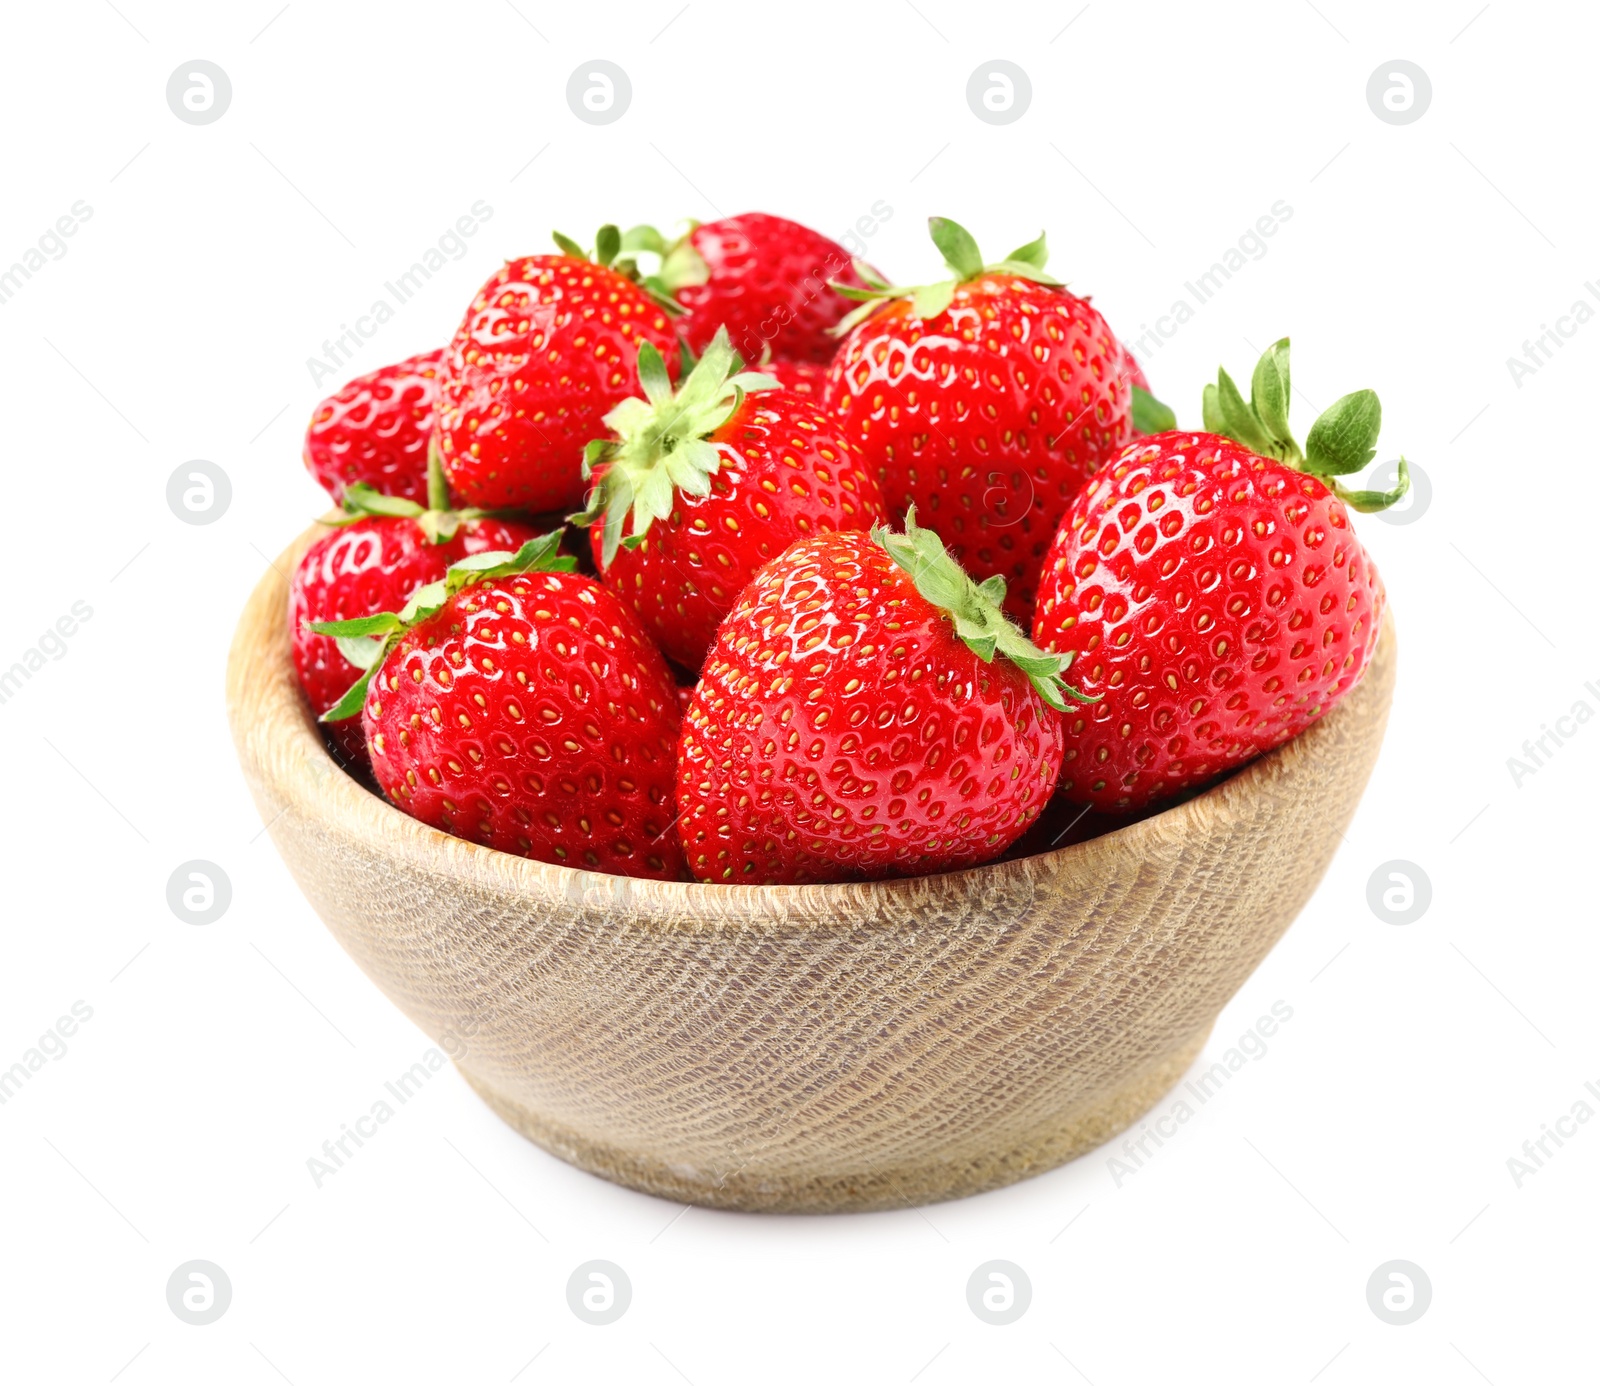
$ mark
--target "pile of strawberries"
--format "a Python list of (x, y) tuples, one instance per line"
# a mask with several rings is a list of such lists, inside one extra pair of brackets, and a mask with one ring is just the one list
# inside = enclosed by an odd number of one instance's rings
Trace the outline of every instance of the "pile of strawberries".
[(318, 407), (306, 439), (305, 463), (341, 507), (294, 574), (289, 613), (295, 671), (336, 755), (410, 815), (470, 841), (544, 861), (632, 876), (755, 884), (824, 882), (948, 871), (1028, 849), (1110, 825), (1200, 787), (1302, 731), (1358, 683), (1376, 647), (1385, 593), (1348, 512), (1381, 509), (1405, 493), (1350, 490), (1339, 480), (1373, 460), (1381, 411), (1370, 390), (1343, 397), (1315, 422), (1302, 449), (1289, 430), (1289, 342), (1264, 354), (1244, 396), (1225, 371), (1203, 392), (1203, 432), (1180, 432), (1098, 310), (1047, 273), (1044, 237), (988, 263), (962, 226), (934, 217), (930, 233), (949, 270), (938, 282), (902, 289), (815, 231), (752, 213), (698, 226), (672, 241), (652, 228), (601, 228), (591, 252), (557, 235), (558, 253), (508, 261), (479, 290), (448, 347), (359, 378)]

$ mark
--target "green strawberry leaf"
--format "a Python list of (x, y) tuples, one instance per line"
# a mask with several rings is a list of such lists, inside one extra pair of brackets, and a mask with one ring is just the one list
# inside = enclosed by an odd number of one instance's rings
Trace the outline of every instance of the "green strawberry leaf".
[(1204, 386), (1202, 398), (1202, 427), (1205, 432), (1221, 436), (1226, 434), (1226, 425), (1221, 411), (1219, 391), (1214, 382)]
[(972, 279), (983, 272), (983, 260), (975, 241), (965, 228), (950, 219), (936, 216), (930, 217), (928, 223), (931, 237), (947, 263), (959, 280)]
[(621, 235), (621, 251), (626, 252), (644, 252), (664, 255), (668, 247), (665, 237), (656, 227), (646, 224), (642, 224), (633, 227)]
[(336, 643), (344, 659), (358, 669), (369, 669), (381, 658), (385, 641), (381, 638), (357, 637), (337, 637)]
[(583, 248), (570, 238), (558, 231), (552, 231), (552, 238), (562, 252), (570, 257), (580, 259), (588, 259), (587, 255)]
[(1176, 426), (1176, 416), (1171, 408), (1140, 387), (1132, 386), (1132, 418), (1134, 427), (1139, 433), (1149, 435), (1173, 430)]
[(1042, 270), (1047, 262), (1048, 254), (1046, 233), (1041, 231), (1040, 235), (1034, 240), (1010, 252), (1003, 263), (1019, 263), (1028, 265), (1037, 270)]
[(359, 714), (362, 710), (370, 681), (377, 666), (375, 664), (363, 671), (360, 676), (346, 691), (337, 703), (318, 718), (320, 723), (328, 723), (347, 720)]
[(314, 633), (339, 639), (386, 636), (401, 629), (402, 623), (397, 613), (382, 612), (365, 617), (339, 621), (309, 622), (306, 628)]
[(1271, 438), (1281, 446), (1286, 443), (1292, 445), (1292, 435), (1288, 421), (1290, 408), (1290, 341), (1285, 337), (1272, 345), (1261, 357), (1253, 371), (1251, 387), (1251, 408)]
[(1377, 513), (1397, 503), (1410, 489), (1409, 466), (1402, 456), (1397, 465), (1397, 481), (1394, 488), (1386, 492), (1370, 490), (1349, 490), (1337, 481), (1331, 481), (1332, 489), (1349, 507), (1363, 513)]
[(735, 413), (748, 393), (778, 388), (776, 379), (744, 369), (725, 328), (720, 327), (701, 358), (683, 375), (674, 391), (659, 353), (646, 342), (639, 349), (638, 370), (646, 398), (624, 398), (603, 417), (613, 437), (589, 442), (584, 451), (585, 476), (595, 480), (584, 510), (571, 518), (574, 523), (592, 525), (601, 519), (601, 567), (606, 568), (624, 545), (623, 524), (631, 517), (629, 540), (641, 543), (653, 522), (671, 516), (676, 492), (700, 497), (710, 493), (710, 478), (722, 465), (723, 453), (707, 440)]
[(912, 312), (919, 318), (925, 320), (936, 318), (945, 312), (952, 300), (958, 284), (954, 279), (917, 288), (912, 301)]
[(997, 575), (975, 584), (948, 553), (936, 532), (917, 526), (914, 504), (907, 510), (904, 533), (896, 534), (883, 525), (872, 530), (872, 538), (911, 579), (922, 598), (951, 616), (956, 636), (979, 658), (989, 664), (998, 655), (1006, 657), (1026, 675), (1044, 702), (1059, 711), (1066, 711), (1066, 698), (1086, 703), (1098, 700), (1067, 686), (1061, 677), (1072, 658), (1040, 650), (1004, 613), (1001, 606), (1005, 596), (1005, 580)]
[(637, 366), (639, 381), (650, 404), (659, 405), (672, 397), (672, 385), (664, 359), (658, 349), (652, 343), (644, 342), (639, 347)]
[(1237, 387), (1225, 370), (1219, 369), (1217, 384), (1217, 403), (1224, 423), (1223, 434), (1258, 453), (1268, 454), (1272, 442), (1260, 421), (1240, 394)]
[(610, 266), (617, 256), (621, 248), (621, 233), (615, 224), (606, 224), (600, 228), (596, 238), (595, 262), (603, 266)]
[(1368, 389), (1345, 395), (1323, 412), (1313, 424), (1307, 436), (1305, 469), (1317, 475), (1343, 475), (1364, 469), (1376, 455), (1376, 443), (1381, 425), (1381, 406), (1375, 393)]

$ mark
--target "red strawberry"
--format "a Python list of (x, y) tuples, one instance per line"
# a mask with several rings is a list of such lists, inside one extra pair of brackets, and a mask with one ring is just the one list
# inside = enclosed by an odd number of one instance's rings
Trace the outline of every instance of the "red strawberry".
[(947, 555), (937, 536), (907, 516), (906, 534), (844, 532), (798, 541), (760, 572), (723, 624), (684, 721), (678, 768), (680, 832), (691, 871), (701, 880), (735, 883), (803, 883), (917, 874), (971, 866), (1001, 855), (1048, 803), (1059, 770), (1061, 735), (1065, 660), (1038, 651), (1002, 614), (1003, 579), (974, 584)]
[(931, 233), (956, 278), (912, 291), (876, 281), (847, 295), (864, 301), (845, 321), (852, 326), (830, 368), (825, 401), (875, 470), (892, 514), (914, 503), (950, 546), (952, 556), (976, 577), (1003, 575), (1009, 587), (1007, 611), (1027, 620), (1040, 562), (1063, 511), (1091, 473), (1130, 439), (1132, 393), (1126, 377), (1123, 349), (1098, 311), (1045, 274), (1044, 236), (987, 267), (969, 233), (948, 219), (932, 218)]
[[(362, 671), (344, 658), (335, 639), (312, 632), (307, 623), (346, 620), (401, 608), (416, 588), (441, 579), (452, 564), (472, 554), (493, 550), (516, 550), (535, 534), (528, 526), (485, 515), (426, 512), (412, 501), (379, 497), (356, 485), (346, 495), (354, 508), (367, 501), (378, 508), (333, 529), (310, 546), (291, 580), (288, 615), (293, 665), (315, 716), (336, 705)], [(367, 757), (359, 721), (330, 724), (332, 739), (352, 764), (365, 766)]]
[(601, 228), (593, 261), (562, 236), (556, 238), (566, 253), (511, 260), (480, 289), (447, 351), (437, 433), (442, 461), (454, 491), (466, 503), (487, 508), (518, 508), (536, 512), (570, 509), (583, 501), (582, 447), (601, 432), (604, 414), (637, 388), (632, 365), (640, 342), (651, 342), (676, 366), (676, 343), (669, 315), (652, 291), (637, 281), (631, 261), (616, 261), (620, 238), (615, 227)]
[(350, 484), (363, 483), (380, 493), (423, 503), (427, 498), (427, 450), (434, 424), (443, 349), (415, 356), (356, 378), (318, 405), (306, 435), (303, 457), (307, 468), (337, 504)]
[(795, 393), (822, 400), (827, 374), (827, 366), (818, 363), (776, 358), (765, 362), (757, 368), (760, 373), (770, 376), (778, 382), (780, 386)]
[(1124, 812), (1200, 784), (1289, 739), (1335, 705), (1360, 679), (1375, 649), (1385, 600), (1382, 582), (1350, 524), (1347, 507), (1374, 511), (1397, 501), (1409, 485), (1404, 460), (1394, 492), (1348, 491), (1335, 477), (1364, 467), (1372, 457), (1381, 415), (1376, 396), (1365, 390), (1340, 399), (1313, 424), (1303, 455), (1288, 429), (1289, 350), (1286, 338), (1270, 349), (1256, 368), (1249, 405), (1224, 371), (1205, 394), (1206, 433), (1166, 432), (1131, 445), (1080, 494), (1066, 514), (1045, 564), (1032, 635), (1043, 648), (1075, 655), (1082, 686), (1102, 700), (1068, 713), (1061, 792), (1074, 802)]
[(798, 223), (764, 213), (748, 213), (694, 226), (681, 240), (670, 244), (652, 227), (633, 228), (624, 241), (627, 248), (652, 251), (663, 256), (661, 277), (688, 313), (680, 328), (693, 350), (705, 351), (719, 326), (727, 328), (736, 349), (748, 360), (759, 360), (767, 349), (776, 357), (825, 363), (837, 347), (828, 331), (848, 310), (829, 283), (835, 280), (860, 285), (849, 251), (835, 241)]
[(720, 331), (674, 395), (661, 355), (648, 343), (640, 348), (638, 371), (647, 399), (626, 399), (605, 418), (619, 441), (594, 443), (588, 453), (596, 483), (580, 522), (589, 524), (595, 560), (605, 582), (633, 607), (667, 655), (689, 668), (698, 670), (725, 614), (757, 570), (796, 540), (836, 530), (867, 529), (887, 519), (878, 488), (854, 449), (815, 401), (775, 388), (766, 376), (742, 374), (726, 332)]
[(332, 721), (360, 710), (377, 782), (393, 803), (425, 823), (501, 851), (591, 870), (661, 879), (679, 879), (683, 860), (673, 826), (674, 755), (680, 712), (672, 675), (634, 616), (606, 588), (570, 570), (573, 559), (557, 556), (559, 532), (526, 543), (516, 554), (480, 554), (452, 567), (443, 580), (414, 594), (404, 611), (318, 627), (350, 644), (372, 636), (369, 671), (328, 715)]

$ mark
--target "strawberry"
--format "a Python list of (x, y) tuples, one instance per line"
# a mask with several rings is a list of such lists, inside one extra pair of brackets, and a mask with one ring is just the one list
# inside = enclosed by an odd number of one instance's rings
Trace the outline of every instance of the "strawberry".
[(974, 583), (910, 512), (904, 534), (841, 532), (799, 540), (760, 572), (723, 623), (684, 720), (677, 775), (680, 833), (691, 871), (700, 880), (735, 883), (807, 883), (916, 874), (976, 865), (1002, 854), (1048, 804), (1060, 766), (1063, 696), (1078, 697), (1060, 681), (1068, 659), (1043, 653), (1003, 615), (1004, 579)]
[(1043, 235), (996, 264), (985, 265), (971, 235), (950, 220), (931, 218), (930, 233), (956, 277), (918, 289), (896, 289), (859, 265), (868, 287), (839, 289), (861, 303), (844, 321), (849, 332), (830, 366), (824, 401), (875, 470), (893, 515), (914, 502), (963, 567), (979, 578), (1000, 574), (1008, 580), (1008, 613), (1025, 622), (1030, 611), (1039, 565), (1065, 507), (1095, 469), (1130, 440), (1132, 399), (1123, 349), (1098, 311), (1045, 273), (1046, 247)]
[(468, 840), (533, 859), (615, 874), (678, 879), (683, 861), (673, 826), (674, 753), (680, 717), (676, 690), (667, 666), (634, 615), (605, 587), (570, 570), (575, 560), (557, 554), (560, 531), (527, 541), (516, 553), (481, 553), (453, 565), (441, 580), (416, 592), (401, 611), (314, 626), (367, 664), (366, 672), (324, 719), (333, 722), (360, 712), (376, 780), (392, 803), (419, 820)]
[(380, 493), (423, 503), (427, 498), (427, 446), (434, 426), (443, 349), (415, 356), (356, 378), (317, 406), (305, 438), (303, 456), (306, 467), (337, 504), (348, 486), (360, 482)]
[(466, 504), (491, 508), (517, 508), (537, 512), (570, 509), (582, 502), (582, 447), (600, 432), (604, 413), (636, 389), (632, 364), (640, 342), (651, 342), (676, 367), (676, 342), (667, 309), (648, 285), (641, 282), (631, 260), (617, 260), (621, 237), (615, 227), (602, 227), (592, 260), (564, 236), (555, 237), (564, 253), (509, 260), (479, 291), (447, 350), (436, 437), (451, 487)]
[(1074, 802), (1121, 813), (1199, 785), (1296, 735), (1332, 707), (1360, 680), (1376, 646), (1386, 596), (1376, 569), (1351, 527), (1348, 510), (1376, 511), (1396, 502), (1409, 486), (1403, 458), (1397, 487), (1389, 493), (1347, 490), (1336, 478), (1366, 466), (1373, 456), (1382, 410), (1371, 390), (1344, 396), (1312, 424), (1303, 453), (1288, 428), (1289, 344), (1285, 338), (1260, 358), (1247, 404), (1224, 370), (1205, 392), (1203, 433), (1166, 432), (1138, 441), (1102, 470), (1069, 507), (1044, 566), (1032, 636), (1042, 648), (1075, 656), (1082, 685), (1102, 700), (1068, 714), (1061, 792)]
[(792, 392), (821, 400), (827, 376), (827, 366), (818, 363), (781, 358), (775, 358), (764, 362), (759, 368), (760, 373), (770, 376), (782, 387)]
[[(535, 532), (525, 525), (475, 512), (425, 511), (413, 501), (380, 496), (359, 482), (346, 490), (348, 518), (308, 548), (291, 581), (288, 615), (293, 666), (315, 716), (335, 706), (361, 670), (344, 659), (335, 640), (309, 630), (309, 622), (351, 619), (401, 607), (416, 588), (441, 579), (452, 564), (478, 552), (520, 548)], [(347, 721), (329, 726), (336, 747), (350, 764), (366, 766), (367, 756), (359, 722)]]
[(835, 423), (820, 411), (818, 402), (778, 388), (764, 375), (742, 373), (727, 332), (721, 329), (674, 394), (662, 356), (648, 342), (639, 348), (638, 374), (647, 398), (627, 398), (605, 417), (616, 439), (592, 443), (585, 457), (595, 479), (587, 510), (574, 519), (589, 526), (595, 561), (605, 583), (633, 607), (667, 655), (691, 670), (699, 668), (722, 620), (755, 572), (796, 540), (836, 530), (868, 529), (887, 518), (877, 485)]
[(767, 348), (775, 357), (821, 363), (832, 357), (836, 344), (827, 331), (848, 311), (829, 284), (836, 279), (859, 285), (849, 252), (835, 241), (798, 223), (764, 213), (747, 213), (693, 226), (681, 239), (670, 243), (651, 226), (632, 228), (625, 239), (625, 248), (650, 251), (662, 256), (661, 279), (688, 313), (679, 328), (694, 351), (706, 351), (718, 327), (726, 327), (736, 348), (746, 360), (758, 360)]

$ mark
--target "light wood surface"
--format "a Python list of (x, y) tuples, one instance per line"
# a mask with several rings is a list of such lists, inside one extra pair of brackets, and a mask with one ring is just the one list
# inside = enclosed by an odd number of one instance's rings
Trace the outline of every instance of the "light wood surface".
[(1397, 666), (1392, 621), (1362, 685), (1308, 732), (1198, 798), (1102, 837), (1037, 856), (940, 876), (870, 884), (770, 888), (650, 882), (533, 862), (458, 840), (414, 821), (343, 774), (326, 754), (289, 666), (285, 580), (316, 531), (307, 531), (265, 575), (242, 613), (228, 667), (228, 708), (242, 767), (278, 850), (329, 930), (394, 1003), (437, 1040), (495, 1112), (549, 1151), (600, 1176), (674, 1200), (735, 1209), (818, 1212), (916, 1205), (1000, 1186), (1083, 1154), (1135, 1121), (1171, 1087), (1202, 1046), (1218, 1013), (1281, 935), (1317, 886), (1361, 795), (1381, 744)]

